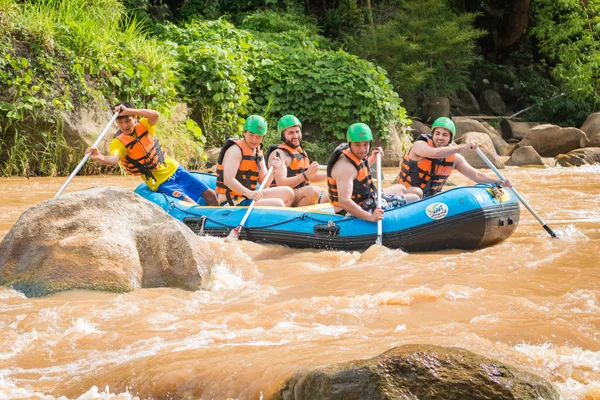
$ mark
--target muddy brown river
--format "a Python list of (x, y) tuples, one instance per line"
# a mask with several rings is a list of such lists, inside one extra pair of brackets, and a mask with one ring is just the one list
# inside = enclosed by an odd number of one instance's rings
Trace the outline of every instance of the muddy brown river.
[[(229, 399), (259, 399), (273, 392), (296, 370), (375, 356), (393, 347), (408, 343), (427, 343), (461, 347), (511, 363), (544, 377), (556, 385), (564, 399), (600, 399), (600, 165), (577, 168), (508, 168), (503, 172), (559, 237), (552, 240), (525, 208), (521, 208), (521, 221), (512, 237), (503, 243), (475, 251), (453, 250), (429, 253), (408, 253), (374, 246), (363, 253), (297, 249), (246, 242), (231, 243), (208, 237), (222, 249), (211, 291), (190, 292), (174, 289), (143, 289), (124, 294), (72, 291), (32, 300), (9, 288), (0, 288), (0, 399), (123, 399), (144, 398)], [(4, 237), (24, 210), (55, 195), (65, 178), (0, 178), (0, 239)], [(140, 181), (132, 177), (98, 176), (75, 179), (66, 192), (98, 186), (136, 187)], [(453, 175), (452, 181), (465, 185), (467, 180)], [(385, 170), (386, 178), (391, 179), (397, 170)]]

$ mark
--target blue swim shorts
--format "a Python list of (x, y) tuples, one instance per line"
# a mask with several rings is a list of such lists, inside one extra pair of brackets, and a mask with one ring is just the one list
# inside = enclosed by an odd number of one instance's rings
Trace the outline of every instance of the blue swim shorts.
[(181, 166), (180, 165), (172, 176), (158, 187), (157, 192), (164, 194), (182, 200), (185, 194), (199, 204), (206, 204), (204, 199), (201, 196), (208, 188), (204, 182)]

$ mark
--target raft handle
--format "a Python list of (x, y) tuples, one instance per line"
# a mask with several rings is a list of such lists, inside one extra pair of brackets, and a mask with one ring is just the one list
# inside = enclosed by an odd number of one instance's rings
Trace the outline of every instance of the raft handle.
[(318, 235), (321, 234), (325, 235), (328, 237), (335, 236), (339, 235), (340, 227), (336, 225), (333, 221), (328, 221), (328, 223), (327, 224), (323, 224), (315, 225), (313, 229), (314, 233)]
[(207, 218), (206, 216), (202, 216), (200, 217), (186, 217), (183, 219), (183, 223), (191, 229), (192, 231), (198, 235), (204, 235), (204, 226)]

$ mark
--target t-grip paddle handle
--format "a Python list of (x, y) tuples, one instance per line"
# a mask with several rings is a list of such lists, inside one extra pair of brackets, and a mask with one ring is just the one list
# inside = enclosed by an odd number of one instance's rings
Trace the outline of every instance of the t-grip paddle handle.
[[(530, 212), (538, 221), (547, 232), (552, 238), (557, 238), (557, 236), (552, 230), (539, 216), (529, 205), (514, 188), (506, 188), (511, 191), (515, 196)], [(499, 171), (491, 162), (479, 148), (474, 149), (480, 157), (497, 176), (501, 180), (506, 180)]]

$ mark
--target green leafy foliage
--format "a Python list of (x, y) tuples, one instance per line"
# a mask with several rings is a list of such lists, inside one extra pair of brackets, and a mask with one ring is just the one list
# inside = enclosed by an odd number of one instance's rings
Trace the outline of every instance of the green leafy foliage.
[(570, 98), (581, 103), (587, 101), (592, 103), (593, 110), (597, 111), (600, 98), (598, 91), (600, 83), (600, 3), (595, 1), (549, 0), (533, 0), (534, 10), (533, 14), (534, 24), (530, 32), (537, 40), (540, 52), (545, 56), (550, 66), (552, 78), (567, 89)]
[[(211, 145), (220, 145), (226, 137), (240, 134), (243, 120), (251, 113), (272, 115), (274, 120), (283, 114), (292, 113), (316, 128), (326, 140), (343, 139), (345, 130), (351, 123), (359, 121), (369, 123), (382, 138), (386, 138), (389, 125), (403, 121), (404, 111), (383, 70), (346, 52), (321, 49), (322, 41), (314, 31), (298, 29), (298, 20), (294, 15), (286, 25), (281, 14), (258, 13), (249, 17), (242, 25), (252, 27), (270, 25), (271, 32), (259, 32), (237, 28), (225, 20), (192, 22), (182, 27), (167, 25), (161, 35), (168, 40), (179, 43), (177, 50), (182, 73), (188, 78), (180, 83), (180, 90), (197, 115), (196, 119), (204, 130)], [(271, 14), (276, 22), (269, 25), (263, 20)]]
[(349, 50), (363, 58), (376, 61), (389, 73), (390, 79), (402, 97), (413, 105), (415, 99), (438, 95), (447, 95), (465, 87), (469, 77), (469, 68), (476, 59), (474, 52), (477, 39), (484, 33), (471, 27), (476, 14), (467, 13), (456, 15), (443, 0), (407, 0), (398, 3), (393, 17), (383, 23), (375, 25), (372, 32), (367, 30), (361, 35), (349, 41)]
[[(18, 2), (3, 0), (0, 4), (0, 94), (0, 173), (63, 174), (71, 169), (71, 160), (78, 162), (77, 157), (68, 157), (66, 151), (47, 151), (51, 143), (59, 144), (61, 149), (69, 148), (62, 138), (62, 113), (85, 107), (92, 99), (105, 104), (113, 104), (118, 100), (128, 100), (139, 106), (157, 109), (166, 117), (178, 98), (177, 85), (179, 81), (174, 45), (147, 38), (141, 25), (135, 21), (127, 19), (122, 5), (117, 0), (45, 0), (37, 2)], [(178, 129), (186, 133), (188, 140), (203, 142), (202, 130), (189, 131), (184, 124), (177, 124)], [(17, 156), (24, 154), (31, 160), (25, 169)], [(56, 164), (54, 169), (44, 167), (49, 156)]]

